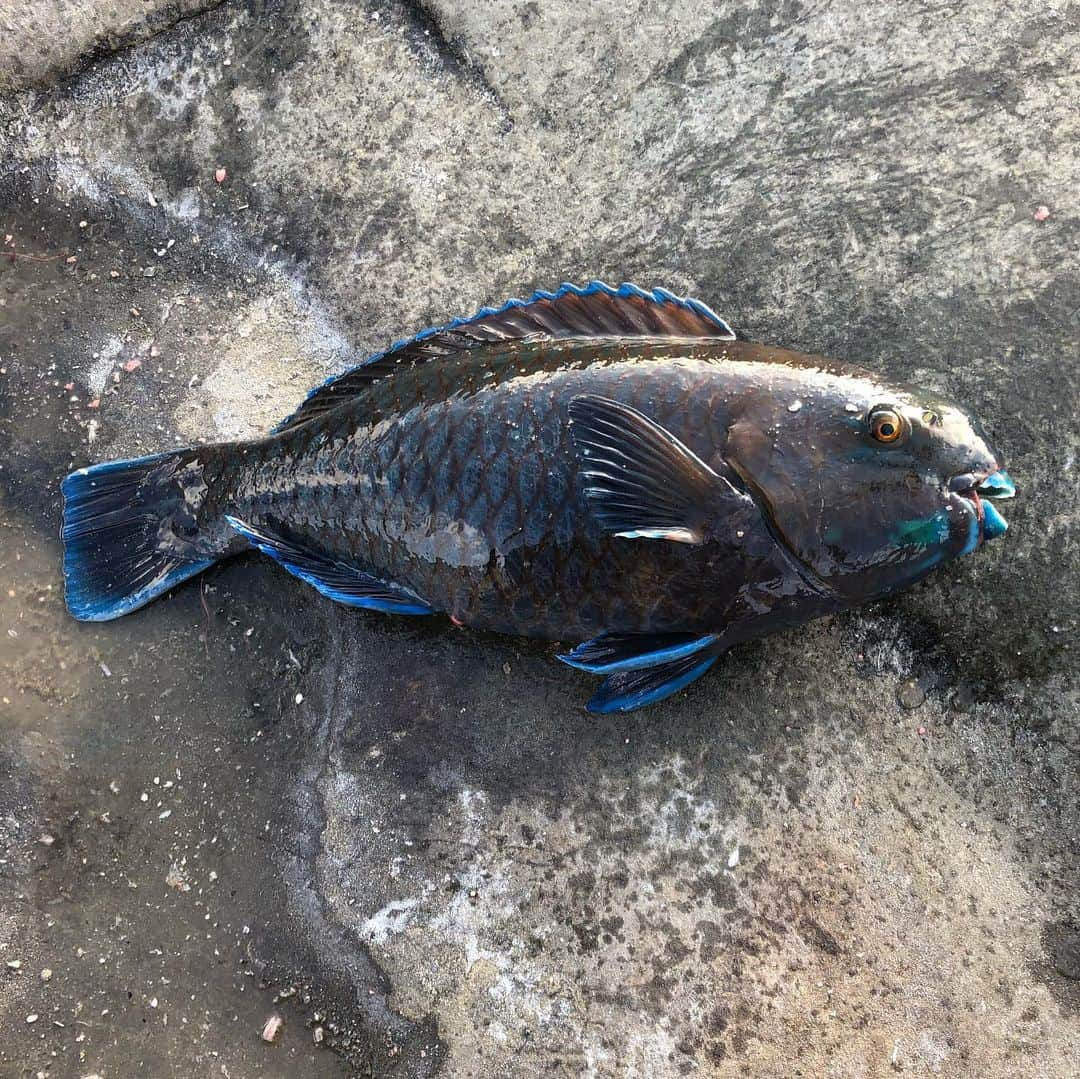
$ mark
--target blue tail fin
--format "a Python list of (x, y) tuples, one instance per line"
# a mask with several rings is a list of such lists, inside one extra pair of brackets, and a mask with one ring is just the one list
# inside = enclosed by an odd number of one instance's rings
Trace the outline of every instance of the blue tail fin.
[(179, 539), (174, 528), (186, 520), (189, 536), (196, 534), (198, 525), (185, 498), (185, 467), (194, 466), (187, 476), (202, 475), (195, 450), (181, 451), (106, 463), (72, 472), (63, 482), (64, 510), (62, 531), (66, 601), (72, 616), (85, 621), (107, 621), (134, 611), (165, 591), (212, 565), (217, 557), (200, 556), (190, 539)]

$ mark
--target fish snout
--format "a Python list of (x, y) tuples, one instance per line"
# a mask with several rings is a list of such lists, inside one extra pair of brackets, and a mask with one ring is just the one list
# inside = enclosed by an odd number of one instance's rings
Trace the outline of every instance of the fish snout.
[(1015, 484), (1003, 468), (988, 473), (966, 472), (953, 477), (948, 484), (949, 492), (969, 505), (971, 515), (969, 540), (961, 554), (966, 554), (981, 543), (1004, 534), (1008, 528), (1008, 523), (994, 504), (995, 500), (1006, 500), (1014, 497), (1016, 493)]

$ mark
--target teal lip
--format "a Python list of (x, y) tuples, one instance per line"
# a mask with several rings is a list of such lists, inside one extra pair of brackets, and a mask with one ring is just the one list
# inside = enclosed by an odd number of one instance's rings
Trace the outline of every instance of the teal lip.
[(973, 511), (968, 517), (968, 536), (958, 556), (970, 554), (982, 543), (1003, 535), (1008, 529), (1008, 523), (991, 500), (1002, 500), (1012, 498), (1016, 495), (1015, 485), (1005, 470), (998, 470), (976, 484), (976, 475), (969, 473), (956, 476), (950, 483), (950, 490), (960, 495), (971, 507)]
[(1013, 498), (1016, 493), (1015, 485), (1006, 471), (1000, 470), (990, 475), (977, 486), (977, 490), (983, 498), (1005, 499)]
[(977, 511), (972, 511), (968, 518), (968, 534), (967, 539), (963, 547), (959, 552), (958, 558), (968, 555), (976, 549), (980, 540), (980, 521)]
[(992, 539), (1004, 534), (1008, 528), (1007, 522), (990, 501), (982, 502), (983, 520), (982, 532), (984, 541)]

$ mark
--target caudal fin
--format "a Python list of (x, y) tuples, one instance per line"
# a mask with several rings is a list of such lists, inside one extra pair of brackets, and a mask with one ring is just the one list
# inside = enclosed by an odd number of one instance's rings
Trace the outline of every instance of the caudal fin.
[[(207, 557), (190, 538), (198, 534), (197, 508), (185, 491), (205, 492), (196, 450), (181, 451), (106, 463), (74, 471), (63, 482), (64, 509), (62, 531), (66, 601), (72, 616), (85, 621), (108, 621), (138, 609), (162, 593), (212, 565), (217, 555)], [(178, 537), (177, 525), (186, 525), (187, 538)]]

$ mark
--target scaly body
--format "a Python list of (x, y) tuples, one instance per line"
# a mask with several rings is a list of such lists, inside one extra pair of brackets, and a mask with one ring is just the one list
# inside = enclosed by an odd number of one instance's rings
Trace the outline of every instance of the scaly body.
[(401, 372), (372, 388), (372, 394), (252, 448), (223, 509), (258, 527), (289, 528), (290, 539), (342, 561), (377, 569), (463, 624), (488, 630), (574, 641), (607, 632), (642, 633), (722, 629), (788, 597), (823, 599), (827, 591), (810, 585), (794, 559), (774, 541), (757, 506), (751, 507), (730, 528), (743, 531), (743, 544), (633, 544), (605, 532), (590, 513), (577, 476), (579, 465), (568, 416), (569, 403), (579, 394), (594, 393), (643, 410), (708, 462), (723, 468), (725, 436), (736, 404), (762, 375), (757, 366), (736, 358), (752, 346), (693, 342), (633, 349), (626, 342), (508, 343), (471, 352), (453, 372), (433, 363)]
[[(276, 434), (258, 442), (195, 449), (144, 463), (135, 499), (156, 505), (154, 536), (140, 541), (169, 563), (128, 582), (114, 605), (81, 612), (87, 617), (114, 617), (216, 559), (253, 544), (335, 599), (408, 614), (444, 612), (461, 625), (565, 641), (588, 639), (567, 661), (610, 676), (594, 706), (607, 711), (655, 700), (695, 676), (729, 645), (904, 586), (986, 538), (983, 504), (972, 489), (1000, 469), (978, 432), (961, 427), (947, 405), (905, 418), (912, 394), (885, 387), (866, 373), (821, 359), (737, 340), (703, 305), (657, 293), (595, 285), (548, 294), (413, 338), (320, 389)], [(893, 453), (888, 476), (867, 475), (890, 444), (866, 428), (886, 414), (906, 430), (903, 462)], [(941, 484), (941, 443), (910, 428), (957, 426)], [(114, 490), (105, 504), (99, 491), (97, 541), (118, 512)], [(821, 479), (823, 469), (860, 477), (857, 491)], [(104, 465), (98, 484), (136, 480)], [(901, 485), (910, 506), (898, 514), (895, 499)], [(130, 558), (115, 575), (132, 577)]]

